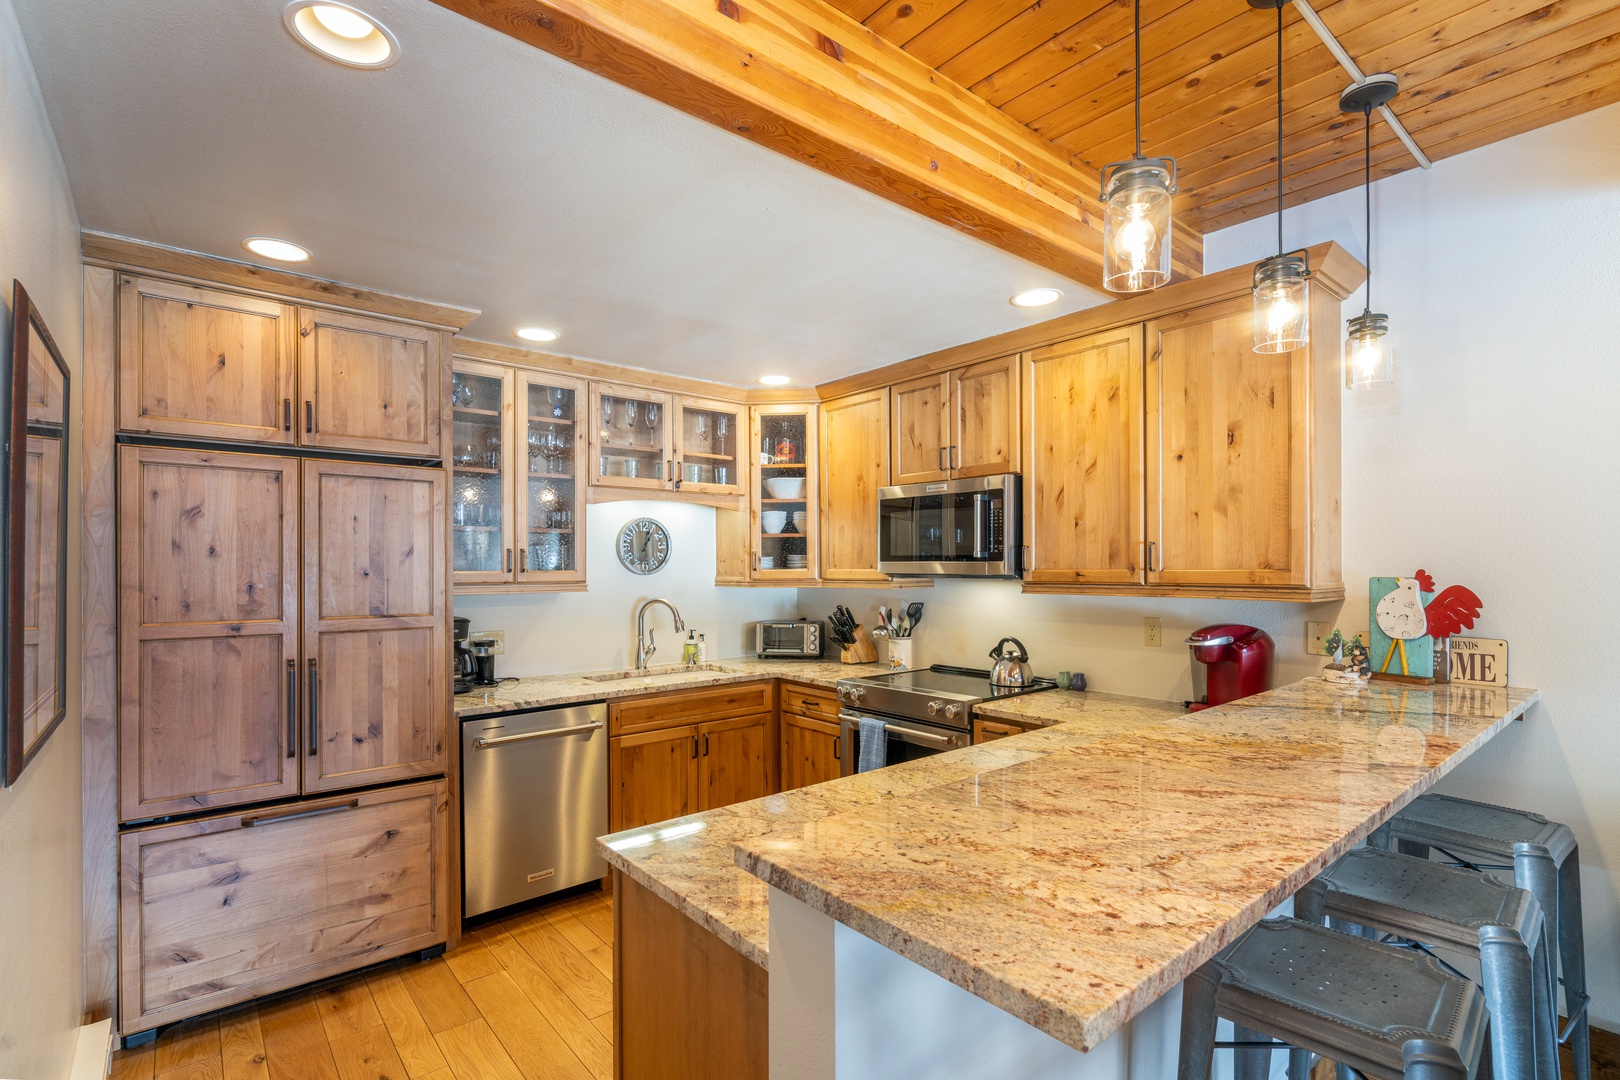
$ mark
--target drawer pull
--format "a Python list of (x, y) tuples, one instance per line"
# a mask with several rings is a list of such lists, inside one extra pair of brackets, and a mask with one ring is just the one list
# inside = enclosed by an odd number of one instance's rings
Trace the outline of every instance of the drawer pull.
[(801, 705), (814, 709), (821, 710), (821, 703), (808, 699), (801, 699)]
[(473, 749), (478, 750), (524, 741), (562, 736), (579, 733), (587, 733), (605, 726), (602, 721), (595, 721), (587, 724), (564, 727), (514, 735), (491, 738), (478, 737), (473, 740)]
[(360, 808), (360, 799), (354, 798), (345, 803), (285, 812), (246, 816), (241, 819), (241, 826), (245, 828), (278, 823), (349, 811)]

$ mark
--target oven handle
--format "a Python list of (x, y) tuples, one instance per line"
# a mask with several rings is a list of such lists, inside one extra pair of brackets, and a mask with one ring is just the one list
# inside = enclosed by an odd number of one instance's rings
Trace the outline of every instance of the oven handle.
[[(902, 725), (886, 720), (882, 720), (885, 732), (902, 738), (914, 740), (920, 743), (946, 747), (951, 746), (955, 740), (950, 736), (944, 736)], [(879, 720), (876, 716), (857, 714), (846, 710), (839, 713), (842, 725), (852, 727), (858, 730), (860, 723), (863, 719)]]
[(978, 559), (987, 557), (988, 553), (985, 542), (985, 527), (991, 504), (988, 495), (981, 493), (975, 493), (973, 501), (973, 558)]

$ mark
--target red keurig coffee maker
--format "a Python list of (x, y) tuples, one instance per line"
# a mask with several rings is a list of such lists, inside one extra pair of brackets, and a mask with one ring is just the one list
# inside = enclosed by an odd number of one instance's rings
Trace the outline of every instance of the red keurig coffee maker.
[(1273, 674), (1274, 642), (1264, 631), (1247, 625), (1222, 624), (1201, 628), (1186, 639), (1194, 660), (1206, 666), (1206, 695), (1202, 702), (1188, 702), (1188, 709), (1195, 711), (1223, 704), (1270, 689)]

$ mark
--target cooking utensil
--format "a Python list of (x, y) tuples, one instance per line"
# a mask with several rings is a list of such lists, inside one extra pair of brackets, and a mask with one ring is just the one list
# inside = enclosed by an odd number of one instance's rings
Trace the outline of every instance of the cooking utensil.
[[(1029, 664), (1027, 650), (1017, 638), (1004, 637), (988, 654), (996, 663), (991, 672), (990, 681), (992, 686), (1021, 687), (1029, 685), (1035, 679)], [(1004, 648), (1010, 644), (1017, 649)]]
[(924, 605), (922, 602), (914, 602), (908, 606), (907, 611), (911, 626), (913, 630), (922, 621)]

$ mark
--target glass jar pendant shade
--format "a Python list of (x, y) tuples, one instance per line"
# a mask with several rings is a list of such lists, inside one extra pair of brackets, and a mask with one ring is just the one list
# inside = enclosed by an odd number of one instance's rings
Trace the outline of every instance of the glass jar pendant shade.
[(1352, 391), (1392, 385), (1394, 381), (1395, 360), (1387, 314), (1371, 311), (1372, 276), (1371, 182), (1370, 171), (1371, 111), (1389, 103), (1398, 93), (1398, 80), (1394, 74), (1381, 73), (1368, 76), (1364, 81), (1350, 86), (1341, 94), (1340, 103), (1343, 113), (1362, 112), (1365, 124), (1364, 187), (1368, 274), (1367, 287), (1367, 303), (1362, 314), (1347, 320), (1344, 353), (1346, 387)]
[(1130, 293), (1149, 290), (1167, 283), (1171, 276), (1172, 227), (1171, 196), (1176, 192), (1176, 162), (1170, 158), (1147, 158), (1142, 155), (1141, 120), (1141, 0), (1134, 0), (1135, 94), (1135, 156), (1129, 161), (1111, 163), (1102, 169), (1100, 199), (1104, 207), (1103, 285), (1109, 292)]
[(1277, 116), (1277, 220), (1278, 254), (1261, 261), (1255, 266), (1253, 284), (1253, 348), (1256, 353), (1285, 353), (1309, 344), (1310, 274), (1308, 256), (1302, 251), (1286, 252), (1283, 243), (1284, 115), (1283, 82), (1283, 10), (1288, 0), (1247, 0), (1252, 8), (1277, 10), (1276, 56)]

